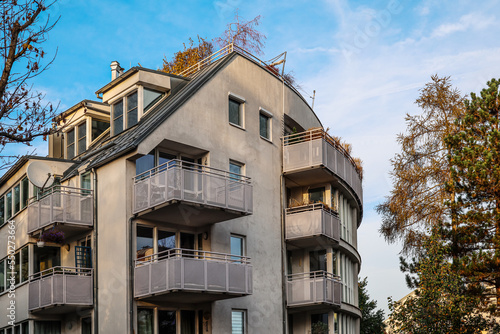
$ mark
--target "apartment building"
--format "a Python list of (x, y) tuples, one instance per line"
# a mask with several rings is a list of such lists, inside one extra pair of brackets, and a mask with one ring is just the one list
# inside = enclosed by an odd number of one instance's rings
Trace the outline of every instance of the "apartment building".
[[(111, 64), (112, 81), (95, 92), (99, 101), (84, 100), (56, 117), (56, 132), (49, 137), (49, 157), (26, 156), (19, 160), (0, 180), (0, 308), (6, 316), (0, 317), (0, 334), (35, 333), (135, 333), (139, 334), (278, 333), (359, 333), (357, 281), (361, 260), (357, 250), (357, 230), (362, 218), (362, 192), (360, 172), (349, 155), (323, 128), (321, 122), (301, 94), (257, 58), (230, 45), (194, 67), (176, 76), (136, 66), (124, 72), (116, 61)], [(42, 189), (35, 186), (30, 173), (37, 168), (50, 170), (52, 186)]]

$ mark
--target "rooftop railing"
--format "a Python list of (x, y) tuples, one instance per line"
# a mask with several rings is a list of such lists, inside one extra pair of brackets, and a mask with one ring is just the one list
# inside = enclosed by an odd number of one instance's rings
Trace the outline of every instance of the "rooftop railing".
[(58, 266), (31, 275), (29, 279), (29, 310), (33, 311), (44, 308), (54, 306), (68, 306), (72, 305), (85, 306), (89, 306), (93, 305), (93, 268), (88, 268), (66, 267)]
[(252, 186), (250, 177), (206, 166), (178, 160), (171, 160), (163, 164), (151, 169), (134, 177), (134, 214), (172, 200), (177, 200), (207, 205), (239, 211), (248, 214), (252, 212)]
[(288, 275), (287, 288), (287, 304), (289, 307), (306, 306), (316, 304), (323, 304), (340, 305), (341, 301), (341, 282), (339, 277), (331, 273), (324, 271), (313, 271), (315, 272), (301, 273)]
[(250, 258), (242, 256), (221, 253), (175, 248), (138, 258), (135, 262), (135, 297), (146, 297), (150, 295), (171, 292), (177, 290), (193, 292), (221, 293), (243, 295), (252, 293), (252, 267), (250, 263)]
[(41, 194), (36, 197), (31, 198), (28, 208), (28, 233), (32, 233), (54, 223), (65, 223), (89, 227), (93, 226), (93, 190), (63, 186), (57, 185), (46, 190)]

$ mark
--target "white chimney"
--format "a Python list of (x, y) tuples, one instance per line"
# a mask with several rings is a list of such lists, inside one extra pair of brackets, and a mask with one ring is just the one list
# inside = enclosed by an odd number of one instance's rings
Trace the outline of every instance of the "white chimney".
[(120, 66), (119, 62), (115, 61), (112, 61), (110, 66), (111, 68), (112, 80), (116, 79), (118, 77), (122, 74), (124, 69)]

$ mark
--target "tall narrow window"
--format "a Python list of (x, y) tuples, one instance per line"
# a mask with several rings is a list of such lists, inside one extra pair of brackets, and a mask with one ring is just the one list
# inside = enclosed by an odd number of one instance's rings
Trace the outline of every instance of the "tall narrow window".
[(246, 334), (246, 311), (242, 310), (233, 310), (231, 314), (232, 328), (232, 334)]
[(21, 282), (24, 282), (28, 280), (29, 274), (29, 255), (28, 246), (25, 246), (25, 247), (21, 249), (21, 274), (20, 272), (21, 278)]
[(241, 102), (235, 100), (230, 98), (229, 101), (229, 122), (235, 125), (242, 126), (243, 126), (242, 121)]
[(112, 108), (113, 110), (113, 135), (115, 135), (123, 131), (123, 101), (122, 99), (115, 103)]
[(82, 154), (86, 149), (86, 122), (85, 122), (78, 126), (78, 154)]
[(270, 140), (270, 117), (262, 112), (259, 115), (259, 122), (260, 136), (266, 139)]
[(81, 188), (88, 190), (91, 190), (91, 173), (89, 172), (87, 172), (81, 175)]
[(230, 239), (231, 249), (231, 255), (234, 255), (230, 258), (235, 261), (240, 261), (242, 256), (245, 256), (245, 247), (244, 240), (245, 240), (243, 236), (231, 235)]
[(5, 271), (6, 263), (3, 259), (1, 262), (0, 260), (0, 293), (4, 291), (5, 291), (6, 283), (6, 276)]
[(92, 334), (92, 321), (91, 317), (86, 317), (81, 319), (81, 333), (84, 334)]
[(75, 155), (75, 131), (76, 130), (72, 129), (71, 130), (67, 132), (67, 148), (66, 153), (67, 159), (72, 159)]
[(236, 162), (232, 161), (230, 161), (229, 167), (230, 177), (231, 179), (238, 180), (240, 179), (243, 172), (243, 166), (240, 164)]
[(18, 184), (13, 188), (14, 204), (14, 215), (21, 210), (20, 209), (20, 205), (21, 201), (20, 196), (20, 185)]
[(142, 308), (138, 308), (137, 311), (137, 333), (140, 334), (153, 334), (154, 327), (153, 320), (153, 309)]
[(0, 226), (2, 226), (5, 222), (5, 200), (3, 196), (0, 199)]
[(29, 197), (29, 181), (27, 177), (25, 177), (21, 182), (21, 207), (22, 209), (26, 207), (28, 203)]
[(10, 191), (6, 194), (5, 198), (6, 198), (5, 202), (6, 220), (9, 220), (12, 216), (12, 191)]
[(148, 261), (150, 259), (147, 256), (154, 254), (153, 245), (153, 228), (142, 226), (137, 226), (136, 250), (136, 259), (143, 258), (144, 261)]
[(126, 97), (127, 103), (127, 128), (128, 128), (136, 124), (137, 124), (138, 119), (138, 115), (137, 92), (134, 92), (134, 93)]
[(158, 327), (159, 333), (166, 334), (176, 334), (176, 312), (172, 311), (158, 310)]

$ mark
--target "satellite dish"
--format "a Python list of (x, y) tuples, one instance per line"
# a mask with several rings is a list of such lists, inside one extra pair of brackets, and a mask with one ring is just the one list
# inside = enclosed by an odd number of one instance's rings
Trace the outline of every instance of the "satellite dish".
[(38, 187), (42, 189), (46, 187), (50, 187), (54, 181), (54, 176), (51, 167), (45, 163), (41, 161), (34, 161), (30, 163), (27, 169), (27, 176), (31, 183)]

